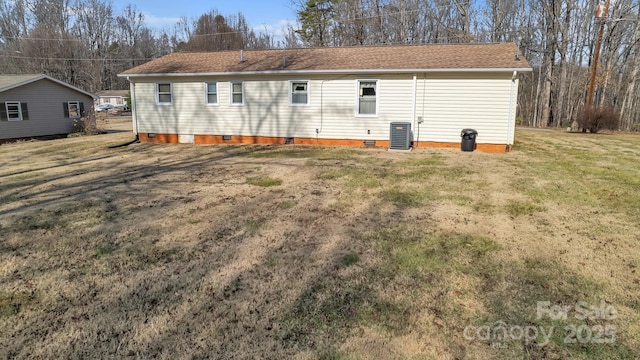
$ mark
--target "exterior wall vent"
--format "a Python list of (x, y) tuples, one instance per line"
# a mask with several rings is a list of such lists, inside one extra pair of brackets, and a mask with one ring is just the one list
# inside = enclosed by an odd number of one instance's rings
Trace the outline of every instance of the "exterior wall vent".
[(376, 141), (374, 140), (364, 140), (364, 145), (365, 147), (369, 147), (371, 148), (376, 147)]
[(409, 150), (411, 143), (411, 123), (405, 122), (394, 122), (390, 124), (390, 149), (395, 150)]
[(292, 137), (286, 137), (285, 140), (285, 144), (294, 144), (294, 138)]
[(156, 138), (156, 133), (148, 133), (148, 138)]
[(228, 141), (232, 139), (232, 136), (230, 135), (223, 135), (222, 137), (223, 141)]

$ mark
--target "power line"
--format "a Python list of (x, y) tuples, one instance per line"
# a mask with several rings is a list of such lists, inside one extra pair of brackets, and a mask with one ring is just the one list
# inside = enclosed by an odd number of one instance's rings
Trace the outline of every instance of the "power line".
[(142, 61), (146, 62), (152, 60), (151, 58), (146, 59), (142, 58), (135, 59), (131, 58), (127, 59), (102, 58), (90, 59), (92, 58), (67, 58), (45, 57), (18, 56), (0, 54), (0, 57), (6, 58), (17, 59), (43, 60), (62, 61), (87, 61), (108, 62), (106, 61), (115, 62), (123, 62), (138, 61)]

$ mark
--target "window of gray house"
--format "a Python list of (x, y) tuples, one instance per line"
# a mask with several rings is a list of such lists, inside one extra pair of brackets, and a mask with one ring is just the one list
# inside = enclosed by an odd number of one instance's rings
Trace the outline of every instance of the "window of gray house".
[(70, 101), (68, 102), (64, 102), (63, 105), (63, 109), (65, 118), (71, 118), (75, 119), (81, 117), (84, 111), (84, 103), (77, 101)]
[(290, 81), (290, 88), (291, 93), (290, 104), (293, 105), (309, 105), (309, 96), (308, 89), (309, 81)]
[(6, 116), (6, 120), (11, 121), (21, 121), (25, 118), (23, 118), (23, 114), (21, 102), (7, 102), (4, 104), (5, 112)]
[(156, 99), (158, 105), (172, 105), (172, 83), (156, 83)]
[(78, 101), (71, 101), (73, 102), (68, 102), (68, 110), (69, 118), (79, 118), (81, 117), (80, 106)]
[(377, 81), (373, 80), (359, 80), (358, 83), (358, 109), (357, 114), (360, 115), (369, 115), (369, 116), (377, 114)]

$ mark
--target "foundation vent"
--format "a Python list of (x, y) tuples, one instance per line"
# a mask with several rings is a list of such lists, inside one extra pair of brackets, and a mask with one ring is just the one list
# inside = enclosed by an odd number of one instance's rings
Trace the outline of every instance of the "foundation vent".
[(232, 136), (230, 135), (223, 135), (222, 137), (223, 141), (230, 141), (232, 138)]
[(285, 143), (286, 144), (294, 144), (295, 140), (293, 137), (287, 137), (286, 136), (284, 144)]
[(376, 147), (376, 141), (374, 140), (364, 140), (364, 145), (365, 147), (369, 147), (371, 148)]

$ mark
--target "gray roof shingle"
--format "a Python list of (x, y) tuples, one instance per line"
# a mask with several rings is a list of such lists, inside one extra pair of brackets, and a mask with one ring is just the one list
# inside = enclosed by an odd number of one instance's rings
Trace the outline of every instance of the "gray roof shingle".
[(23, 83), (27, 83), (42, 77), (42, 75), (38, 74), (31, 74), (27, 75), (0, 75), (0, 92), (8, 88), (12, 88)]

